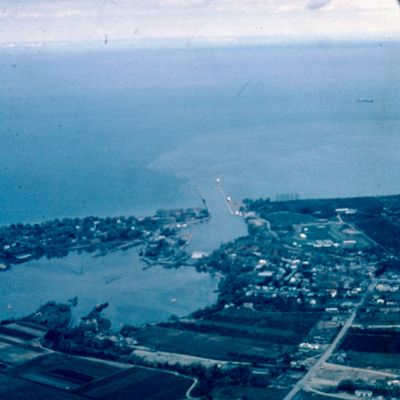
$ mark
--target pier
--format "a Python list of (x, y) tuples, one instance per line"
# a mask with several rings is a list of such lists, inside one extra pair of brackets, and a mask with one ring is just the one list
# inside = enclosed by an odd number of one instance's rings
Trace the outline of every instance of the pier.
[(222, 183), (220, 178), (216, 178), (215, 183), (216, 187), (227, 207), (230, 214), (236, 216), (242, 216), (242, 214), (240, 210), (240, 205), (233, 200), (231, 196), (227, 196), (224, 190), (223, 191)]

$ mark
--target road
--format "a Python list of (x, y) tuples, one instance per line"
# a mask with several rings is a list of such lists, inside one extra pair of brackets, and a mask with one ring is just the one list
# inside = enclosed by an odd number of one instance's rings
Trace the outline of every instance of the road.
[(262, 220), (266, 222), (267, 228), (269, 232), (274, 238), (279, 240), (279, 235), (274, 231), (273, 230), (271, 224), (271, 222), (269, 220), (265, 219)]
[(191, 378), (195, 380), (194, 381), (193, 383), (187, 391), (186, 393), (186, 397), (189, 399), (197, 399), (197, 397), (193, 397), (191, 394), (192, 390), (195, 388), (198, 383), (198, 379), (196, 378)]
[(313, 366), (296, 384), (292, 389), (286, 396), (283, 400), (290, 400), (295, 398), (303, 388), (305, 388), (307, 384), (320, 367), (329, 359), (337, 347), (344, 337), (354, 321), (358, 311), (364, 303), (369, 293), (374, 289), (377, 284), (377, 279), (374, 279), (371, 283), (358, 304), (356, 306), (334, 340), (327, 349)]

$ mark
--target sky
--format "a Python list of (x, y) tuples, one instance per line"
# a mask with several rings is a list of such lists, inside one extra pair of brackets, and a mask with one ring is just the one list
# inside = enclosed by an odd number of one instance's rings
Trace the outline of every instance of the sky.
[(189, 44), (207, 42), (275, 41), (342, 40), (400, 39), (400, 8), (398, 0), (0, 0), (0, 46), (72, 44), (77, 43), (110, 43), (126, 42), (140, 45), (156, 41), (164, 42), (179, 40)]

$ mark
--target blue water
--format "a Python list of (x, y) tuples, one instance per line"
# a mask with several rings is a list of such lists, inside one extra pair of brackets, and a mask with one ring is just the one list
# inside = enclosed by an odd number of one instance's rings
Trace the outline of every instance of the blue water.
[[(222, 176), (226, 191), (238, 198), (275, 195), (284, 192), (299, 192), (302, 197), (392, 193), (400, 191), (398, 172), (400, 85), (400, 45), (382, 44), (213, 49), (89, 51), (58, 50), (26, 51), (13, 49), (0, 51), (0, 224), (57, 217), (82, 215), (149, 214), (159, 207), (171, 207), (198, 204), (197, 187), (207, 195), (216, 188), (210, 184), (217, 176)], [(356, 103), (357, 98), (373, 98), (375, 103)]]
[[(297, 192), (302, 197), (328, 197), (400, 193), (400, 122), (400, 44), (386, 43), (364, 44), (336, 44), (240, 48), (118, 50), (107, 47), (98, 51), (2, 49), (0, 56), (0, 224), (22, 221), (38, 221), (55, 217), (92, 215), (151, 214), (157, 209), (200, 205), (199, 193), (206, 198), (213, 215), (212, 222), (197, 229), (191, 250), (210, 251), (220, 243), (245, 233), (244, 223), (230, 215), (213, 181), (221, 177), (225, 192), (238, 200), (248, 197), (272, 197), (281, 193)], [(19, 279), (30, 279), (19, 265), (18, 276), (11, 271), (1, 275), (2, 282), (15, 288)], [(103, 290), (104, 284), (88, 285), (76, 280), (76, 288), (91, 287), (90, 300)], [(46, 262), (38, 261), (46, 273), (38, 287), (52, 281)], [(187, 311), (207, 302), (207, 297), (195, 304), (188, 303)], [(373, 103), (357, 103), (358, 98), (374, 98)], [(187, 276), (188, 287), (198, 278)], [(117, 315), (113, 316), (120, 322), (127, 314)], [(1, 306), (7, 306), (7, 299), (3, 295)], [(111, 266), (118, 261), (106, 258)], [(149, 313), (149, 320), (160, 317)], [(157, 301), (151, 306), (157, 310)]]
[(96, 304), (108, 301), (110, 306), (103, 312), (112, 322), (114, 327), (118, 329), (125, 323), (138, 324), (167, 320), (171, 315), (184, 316), (198, 309), (214, 303), (217, 297), (216, 291), (218, 282), (216, 278), (204, 273), (197, 273), (194, 268), (183, 267), (176, 270), (170, 270), (157, 266), (145, 270), (135, 251), (124, 251), (101, 257), (94, 258), (89, 254), (80, 255), (73, 253), (62, 259), (42, 259), (20, 266), (1, 274), (0, 279), (0, 319), (20, 317), (37, 310), (39, 306), (50, 300), (64, 302), (78, 296), (78, 306), (73, 310), (76, 320), (90, 312)]

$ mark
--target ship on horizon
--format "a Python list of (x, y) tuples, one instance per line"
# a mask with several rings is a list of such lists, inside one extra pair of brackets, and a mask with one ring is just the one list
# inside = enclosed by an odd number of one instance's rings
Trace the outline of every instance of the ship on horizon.
[(360, 98), (355, 101), (358, 103), (373, 103), (374, 101), (374, 99), (372, 98)]

